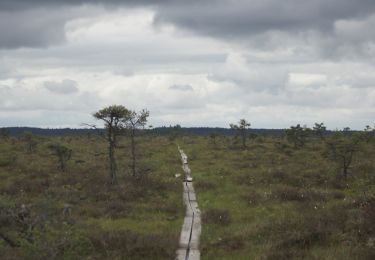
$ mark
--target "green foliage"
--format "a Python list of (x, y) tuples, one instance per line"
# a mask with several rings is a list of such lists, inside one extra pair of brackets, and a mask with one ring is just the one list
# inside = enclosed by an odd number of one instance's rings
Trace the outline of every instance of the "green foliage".
[(208, 209), (204, 214), (202, 220), (203, 218), (203, 226), (205, 223), (209, 224), (228, 225), (231, 221), (230, 214), (228, 210), (224, 209)]
[(338, 165), (341, 170), (341, 173), (344, 178), (347, 178), (348, 172), (353, 160), (353, 156), (361, 149), (361, 141), (363, 138), (363, 134), (359, 133), (356, 133), (348, 135), (343, 131), (337, 131), (330, 138), (326, 140), (326, 148), (327, 148), (326, 152), (329, 158), (335, 161)]
[[(138, 178), (120, 174), (118, 185), (110, 185), (106, 173), (106, 143), (104, 139), (97, 137), (91, 141), (85, 136), (80, 137), (50, 137), (45, 142), (62, 145), (69, 141), (69, 149), (74, 150), (74, 160), (69, 160), (69, 174), (56, 174), (54, 162), (46, 159), (46, 155), (51, 151), (48, 145), (40, 145), (35, 153), (29, 154), (24, 150), (24, 142), (4, 143), (0, 148), (0, 159), (9, 154), (16, 155), (18, 159), (7, 167), (0, 167), (0, 255), (10, 259), (172, 259), (177, 248), (185, 209), (181, 199), (182, 189), (181, 180), (174, 177), (175, 173), (182, 170), (177, 149), (165, 138), (156, 137), (151, 140), (144, 137), (137, 137), (140, 150), (145, 151), (144, 157), (139, 160), (140, 165), (146, 165), (148, 174)], [(126, 159), (119, 161), (118, 169), (124, 169), (128, 163), (124, 151), (119, 149), (119, 154)], [(129, 147), (131, 141), (126, 138), (119, 138), (118, 143), (124, 147)], [(58, 150), (53, 147), (53, 153)]]
[(147, 118), (149, 117), (149, 113), (150, 112), (145, 109), (143, 109), (143, 110), (139, 112), (131, 111), (129, 115), (123, 119), (123, 122), (126, 130), (129, 132), (131, 140), (131, 167), (133, 176), (137, 175), (136, 174), (136, 150), (135, 152), (136, 147), (136, 143), (135, 139), (136, 133), (140, 128), (144, 129), (145, 126), (147, 122)]
[(95, 249), (101, 252), (108, 252), (102, 255), (103, 258), (130, 259), (173, 259), (174, 255), (173, 251), (169, 250), (170, 246), (176, 244), (176, 237), (171, 235), (140, 234), (129, 230), (116, 230), (111, 232), (101, 231), (90, 234), (90, 239)]
[(285, 134), (288, 141), (294, 144), (294, 148), (300, 148), (304, 146), (308, 137), (309, 137), (311, 131), (312, 130), (306, 127), (301, 127), (300, 124), (295, 125), (297, 126), (292, 126), (288, 129), (285, 130)]
[[(242, 151), (228, 149), (228, 138), (223, 138), (213, 146), (204, 137), (187, 137), (183, 147), (189, 158), (203, 223), (200, 249), (203, 259), (374, 259), (375, 215), (375, 183), (373, 173), (375, 152), (373, 143), (365, 141), (364, 132), (345, 131), (323, 138), (313, 138), (304, 144), (304, 149), (295, 149), (282, 138), (264, 137)], [(48, 138), (48, 143), (69, 143), (69, 149), (74, 150), (74, 159), (69, 162), (69, 174), (54, 174), (54, 163), (44, 159), (50, 148), (40, 145), (34, 154), (25, 153), (23, 142), (3, 142), (0, 148), (0, 160), (12, 161), (0, 169), (0, 255), (12, 259), (173, 259), (177, 246), (185, 210), (181, 197), (182, 190), (181, 179), (174, 177), (181, 169), (181, 162), (175, 145), (166, 138), (138, 135), (136, 139), (138, 150), (143, 153), (138, 157), (140, 174), (138, 178), (119, 174), (119, 185), (110, 185), (106, 173), (106, 139), (94, 137), (90, 140), (85, 137)], [(351, 154), (351, 158), (348, 173), (356, 173), (339, 182), (332, 173), (337, 166), (342, 167), (342, 157)], [(118, 169), (125, 170), (130, 160), (126, 149), (118, 149), (118, 156), (124, 159), (118, 161)], [(119, 135), (118, 147), (131, 147), (131, 140)]]
[(171, 142), (175, 141), (176, 139), (182, 135), (182, 133), (181, 126), (178, 124), (174, 126), (172, 128), (172, 125), (169, 129), (168, 137)]
[(9, 153), (0, 153), (0, 167), (11, 166), (15, 164), (17, 160), (17, 155), (11, 152), (7, 152)]
[[(372, 259), (374, 248), (374, 221), (372, 200), (375, 196), (375, 184), (373, 174), (374, 161), (369, 159), (375, 156), (374, 144), (362, 142), (351, 165), (351, 169), (355, 174), (339, 182), (333, 172), (337, 167), (337, 162), (326, 156), (322, 156), (328, 147), (323, 139), (331, 140), (329, 134), (323, 138), (311, 138), (311, 142), (305, 142), (304, 149), (295, 149), (281, 138), (264, 137), (261, 144), (252, 145), (250, 149), (240, 151), (231, 149), (224, 143), (214, 147), (202, 138), (196, 137), (195, 141), (184, 145), (184, 150), (189, 157), (193, 152), (197, 154), (196, 159), (190, 161), (198, 202), (202, 215), (201, 259)], [(348, 141), (357, 135), (352, 132), (347, 132), (341, 137)], [(228, 221), (221, 222), (220, 216), (229, 216)]]
[(248, 137), (248, 130), (251, 125), (251, 124), (244, 119), (240, 119), (238, 125), (234, 124), (230, 124), (230, 128), (235, 130), (236, 132), (236, 138), (241, 138), (242, 144), (242, 148), (245, 149), (246, 147), (246, 140)]
[(106, 128), (110, 128), (114, 130), (115, 131), (120, 131), (122, 126), (121, 123), (124, 118), (128, 118), (130, 116), (131, 112), (125, 107), (121, 105), (113, 105), (106, 107), (93, 114), (93, 115), (96, 119), (103, 120), (105, 123)]
[(60, 170), (64, 172), (66, 170), (66, 166), (67, 162), (71, 159), (72, 151), (72, 150), (63, 145), (59, 144), (49, 144), (48, 147), (58, 159), (59, 162), (58, 167)]
[(34, 153), (36, 149), (38, 143), (36, 137), (30, 132), (25, 132), (22, 134), (22, 138), (26, 144), (26, 149), (28, 153)]
[(7, 140), (8, 140), (10, 135), (10, 131), (8, 129), (2, 128), (0, 130), (0, 139)]
[(218, 138), (219, 134), (215, 132), (213, 132), (209, 134), (209, 136), (211, 140), (211, 141), (215, 146), (216, 144), (216, 139)]
[(149, 112), (145, 109), (139, 112), (132, 111), (121, 105), (114, 105), (104, 108), (93, 114), (94, 118), (104, 121), (107, 132), (107, 137), (106, 137), (109, 146), (108, 150), (109, 164), (109, 170), (112, 184), (117, 182), (117, 165), (115, 153), (115, 149), (117, 146), (117, 137), (125, 131), (129, 133), (131, 140), (131, 168), (134, 177), (136, 174), (136, 154), (135, 150), (136, 148), (135, 137), (136, 133), (140, 128), (144, 129), (147, 122), (147, 118), (149, 117)]
[(320, 138), (323, 139), (326, 132), (326, 126), (325, 128), (324, 123), (315, 123), (315, 124), (312, 130), (314, 135), (315, 135)]
[(117, 138), (118, 136), (124, 128), (124, 121), (126, 120), (131, 116), (132, 112), (125, 107), (121, 105), (111, 105), (113, 106), (106, 107), (93, 114), (96, 119), (104, 121), (107, 133), (106, 139), (108, 143), (109, 172), (112, 184), (117, 182), (117, 166), (115, 154), (115, 149), (117, 145)]
[(371, 127), (368, 125), (367, 125), (361, 134), (362, 134), (362, 137), (365, 142), (369, 142), (374, 140), (375, 132), (375, 128)]

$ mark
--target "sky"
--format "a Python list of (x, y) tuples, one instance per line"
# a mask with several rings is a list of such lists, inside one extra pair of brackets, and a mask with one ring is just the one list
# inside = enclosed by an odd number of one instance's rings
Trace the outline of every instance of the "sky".
[(361, 129), (375, 123), (375, 20), (375, 0), (122, 0), (0, 0), (0, 126), (82, 127), (82, 123), (97, 123), (91, 114), (107, 105), (120, 104), (137, 111), (146, 108), (150, 111), (149, 123), (154, 126), (168, 125), (226, 127), (242, 118), (251, 122), (251, 128), (285, 128), (298, 124), (311, 126), (316, 122), (324, 122), (329, 129), (344, 128)]

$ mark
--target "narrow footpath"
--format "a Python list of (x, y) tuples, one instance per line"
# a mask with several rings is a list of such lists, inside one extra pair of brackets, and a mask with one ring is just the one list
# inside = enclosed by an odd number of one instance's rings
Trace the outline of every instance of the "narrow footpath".
[(176, 253), (177, 254), (176, 259), (179, 260), (200, 260), (199, 241), (201, 230), (201, 216), (196, 199), (196, 195), (194, 189), (191, 175), (191, 171), (188, 165), (188, 157), (178, 145), (178, 149), (180, 153), (182, 162), (182, 167), (184, 172), (185, 178), (183, 182), (184, 191), (183, 192), (183, 199), (186, 206), (186, 213), (183, 224), (180, 237), (179, 248)]

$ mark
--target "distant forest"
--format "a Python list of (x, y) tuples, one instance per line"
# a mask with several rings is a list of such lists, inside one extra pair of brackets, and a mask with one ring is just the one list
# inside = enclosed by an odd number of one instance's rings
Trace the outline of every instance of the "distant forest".
[[(78, 135), (97, 134), (104, 133), (104, 129), (85, 129), (63, 128), (45, 128), (23, 127), (5, 127), (0, 129), (1, 132), (6, 132), (12, 136), (18, 136), (26, 132), (30, 132), (35, 135), (46, 136), (63, 136)], [(217, 128), (207, 127), (182, 127), (179, 125), (166, 127), (167, 126), (152, 128), (154, 129), (145, 129), (144, 132), (164, 135), (173, 134), (177, 133), (181, 135), (190, 135), (207, 136), (214, 133), (219, 135), (223, 135), (230, 136), (235, 135), (235, 130), (228, 128), (223, 128), (215, 127)], [(271, 135), (278, 136), (283, 135), (285, 129), (249, 129), (248, 132), (260, 135)]]

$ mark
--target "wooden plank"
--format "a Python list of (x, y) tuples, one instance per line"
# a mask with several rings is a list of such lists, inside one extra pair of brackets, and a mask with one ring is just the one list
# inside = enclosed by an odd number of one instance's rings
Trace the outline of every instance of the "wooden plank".
[[(201, 215), (199, 210), (195, 192), (192, 181), (184, 181), (183, 184), (183, 200), (186, 206), (186, 211), (184, 221), (182, 228), (180, 237), (179, 248), (176, 252), (176, 259), (181, 260), (200, 260), (199, 242), (201, 231)], [(186, 179), (191, 178), (191, 171), (188, 165), (188, 158), (178, 145), (178, 149), (181, 155), (182, 163), (182, 168), (185, 174)]]
[(188, 259), (191, 260), (199, 260), (200, 258), (200, 251), (198, 250), (193, 249), (192, 251), (192, 248), (189, 252), (189, 254)]
[(193, 217), (191, 216), (186, 216), (184, 219), (184, 221), (181, 232), (179, 244), (180, 248), (185, 248), (189, 247), (190, 241), (191, 228)]

